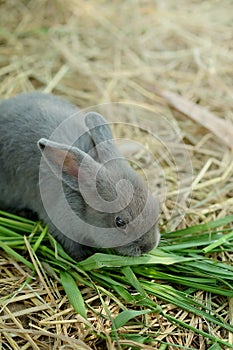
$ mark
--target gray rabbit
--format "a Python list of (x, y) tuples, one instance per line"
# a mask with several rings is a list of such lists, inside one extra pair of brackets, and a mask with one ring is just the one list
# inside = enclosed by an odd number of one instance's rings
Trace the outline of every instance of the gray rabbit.
[(98, 113), (90, 112), (85, 115), (74, 105), (54, 95), (36, 92), (21, 94), (3, 101), (0, 105), (0, 209), (16, 213), (25, 212), (34, 212), (48, 226), (51, 233), (62, 245), (69, 255), (78, 260), (84, 259), (100, 248), (113, 248), (115, 252), (122, 255), (137, 256), (149, 251), (158, 244), (160, 237), (156, 222), (158, 217), (158, 205), (139, 176), (120, 153), (116, 146), (109, 126), (102, 116)]

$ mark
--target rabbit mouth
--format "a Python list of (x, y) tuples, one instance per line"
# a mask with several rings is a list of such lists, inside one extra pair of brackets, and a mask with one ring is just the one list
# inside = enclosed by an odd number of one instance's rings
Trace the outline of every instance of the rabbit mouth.
[(114, 249), (117, 254), (125, 256), (140, 256), (142, 253), (141, 248), (137, 246), (136, 247), (133, 245), (128, 245), (126, 246), (118, 247)]
[(118, 254), (126, 256), (139, 256), (143, 254), (147, 253), (153, 249), (156, 245), (156, 243), (145, 243), (140, 245), (140, 243), (136, 241), (126, 246), (124, 246), (118, 247), (114, 249)]
[(126, 256), (139, 256), (141, 255), (149, 252), (158, 245), (160, 238), (160, 233), (158, 229), (153, 228), (152, 231), (152, 235), (151, 233), (141, 237), (141, 238), (134, 241), (124, 246), (117, 247), (114, 249), (116, 253)]

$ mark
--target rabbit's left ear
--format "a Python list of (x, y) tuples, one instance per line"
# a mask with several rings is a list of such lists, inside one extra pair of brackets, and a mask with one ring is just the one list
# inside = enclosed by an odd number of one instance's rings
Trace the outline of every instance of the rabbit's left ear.
[(108, 123), (101, 115), (95, 112), (89, 112), (85, 117), (85, 123), (88, 128), (96, 148), (99, 158), (103, 162), (118, 157), (122, 157), (116, 147), (114, 141), (112, 133)]
[(78, 190), (78, 178), (82, 177), (82, 181), (89, 183), (93, 178), (98, 171), (100, 165), (91, 157), (88, 154), (76, 147), (72, 147), (42, 138), (38, 142), (37, 144), (42, 154), (42, 156), (53, 172), (60, 180), (64, 181), (67, 185), (73, 189)]

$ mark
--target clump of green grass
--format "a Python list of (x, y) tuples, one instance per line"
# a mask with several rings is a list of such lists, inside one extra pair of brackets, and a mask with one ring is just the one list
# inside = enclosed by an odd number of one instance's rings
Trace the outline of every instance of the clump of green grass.
[[(154, 250), (149, 254), (139, 257), (125, 257), (108, 254), (98, 253), (81, 262), (77, 262), (69, 257), (41, 224), (30, 221), (4, 212), (0, 212), (0, 247), (11, 257), (27, 266), (31, 272), (31, 276), (45, 269), (47, 274), (51, 275), (61, 283), (75, 312), (88, 322), (88, 313), (90, 309), (93, 313), (93, 308), (85, 298), (81, 290), (83, 286), (90, 288), (98, 295), (103, 307), (104, 313), (103, 317), (109, 320), (111, 327), (109, 335), (120, 347), (122, 338), (129, 343), (160, 345), (165, 349), (168, 343), (157, 339), (159, 332), (152, 332), (147, 322), (152, 315), (159, 315), (171, 323), (205, 338), (211, 349), (219, 349), (223, 347), (233, 348), (227, 339), (218, 336), (214, 329), (219, 329), (229, 334), (233, 331), (233, 327), (216, 308), (214, 297), (233, 298), (233, 266), (229, 263), (216, 259), (222, 254), (226, 254), (233, 251), (233, 232), (231, 226), (233, 215), (218, 220), (169, 233), (164, 233), (160, 248)], [(177, 309), (181, 309), (205, 322), (207, 326), (199, 328), (181, 319), (159, 305), (160, 300)], [(148, 328), (146, 334), (140, 334), (136, 331), (127, 331), (129, 325), (137, 324), (145, 321), (144, 326)], [(119, 308), (118, 314), (113, 314), (106, 303), (105, 297), (112, 298)], [(196, 296), (199, 291), (204, 291), (213, 296), (213, 300), (209, 299), (207, 304)], [(0, 300), (2, 304), (13, 295), (5, 295)], [(103, 338), (103, 333), (95, 335)], [(31, 283), (29, 277), (25, 283)]]

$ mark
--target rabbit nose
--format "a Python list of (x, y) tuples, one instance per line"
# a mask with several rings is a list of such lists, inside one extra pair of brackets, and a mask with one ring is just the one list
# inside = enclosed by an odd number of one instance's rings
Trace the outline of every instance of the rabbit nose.
[(142, 255), (144, 253), (146, 253), (150, 251), (155, 247), (155, 243), (149, 242), (147, 242), (140, 246), (141, 251)]

